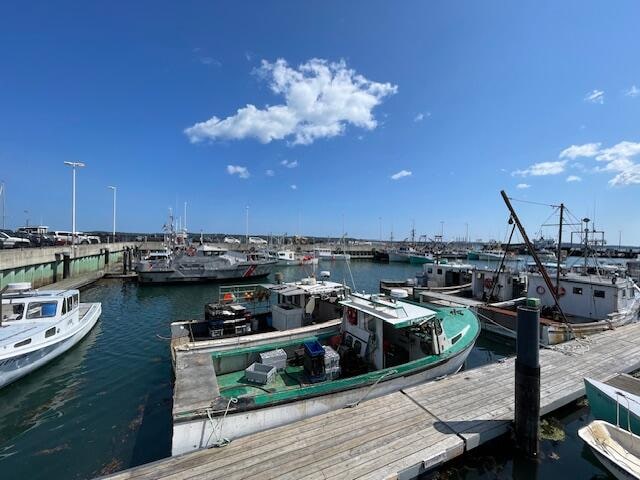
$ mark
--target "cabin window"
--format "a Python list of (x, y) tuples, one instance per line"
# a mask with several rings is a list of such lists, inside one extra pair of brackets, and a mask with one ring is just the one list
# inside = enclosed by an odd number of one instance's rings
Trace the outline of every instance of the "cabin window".
[(442, 274), (442, 269), (440, 268), (437, 269), (437, 274), (440, 275)]
[(2, 316), (2, 320), (9, 320), (7, 321), (15, 320), (19, 320), (22, 318), (24, 311), (24, 303), (16, 303), (14, 304), (3, 304)]
[(453, 345), (458, 342), (461, 338), (462, 337), (462, 333), (460, 333), (458, 334), (452, 338), (451, 343)]
[(66, 299), (62, 301), (62, 315), (65, 315), (67, 312), (67, 303)]
[(79, 302), (79, 296), (80, 295), (77, 294), (73, 295), (73, 307), (76, 308), (78, 306)]
[(31, 343), (31, 338), (24, 340), (19, 342), (15, 344), (14, 343), (14, 348), (18, 348), (29, 344)]
[(428, 271), (426, 272), (431, 274), (433, 271), (431, 267), (430, 267), (426, 270)]
[(583, 293), (583, 289), (580, 287), (573, 287), (573, 294), (578, 295), (582, 295)]
[(46, 331), (45, 334), (45, 338), (48, 338), (56, 334), (56, 327), (52, 327)]
[(626, 296), (626, 290), (622, 289), (622, 298), (625, 298)]
[(605, 291), (603, 290), (594, 290), (594, 292), (593, 296), (599, 298), (605, 298)]
[(28, 306), (26, 317), (28, 319), (33, 319), (53, 317), (56, 315), (57, 306), (57, 302), (31, 302)]

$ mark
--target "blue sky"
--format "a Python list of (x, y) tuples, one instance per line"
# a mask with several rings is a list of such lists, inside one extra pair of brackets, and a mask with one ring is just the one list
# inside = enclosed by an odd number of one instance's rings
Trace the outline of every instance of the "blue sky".
[[(84, 161), (88, 166), (78, 174), (78, 229), (111, 229), (111, 185), (118, 185), (118, 231), (159, 231), (169, 206), (188, 204), (189, 230), (243, 232), (245, 206), (249, 204), (252, 233), (340, 235), (343, 219), (348, 235), (378, 238), (380, 217), (384, 236), (406, 237), (413, 219), (419, 234), (435, 235), (444, 221), (445, 238), (463, 236), (468, 222), (471, 238), (505, 238), (507, 214), (498, 191), (504, 188), (512, 197), (550, 204), (565, 202), (576, 216), (590, 216), (609, 233), (609, 241), (640, 244), (640, 223), (636, 217), (640, 200), (640, 64), (637, 53), (638, 2), (535, 2), (477, 1), (459, 2), (253, 2), (5, 2), (0, 8), (0, 177), (7, 185), (7, 222), (11, 228), (29, 219), (60, 229), (70, 229), (70, 173), (62, 161)], [(551, 212), (550, 208), (516, 203), (533, 235)]]

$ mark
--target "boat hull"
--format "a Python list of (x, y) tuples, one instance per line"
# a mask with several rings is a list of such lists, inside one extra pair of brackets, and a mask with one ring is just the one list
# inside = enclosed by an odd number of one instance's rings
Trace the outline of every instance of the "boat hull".
[[(172, 455), (177, 455), (201, 448), (209, 447), (217, 440), (216, 436), (231, 440), (265, 430), (278, 427), (335, 410), (360, 401), (374, 398), (458, 372), (462, 367), (475, 342), (472, 342), (467, 348), (435, 365), (411, 373), (381, 381), (372, 388), (370, 384), (364, 386), (257, 409), (226, 415), (223, 426), (221, 417), (217, 417), (210, 421), (207, 417), (184, 421), (174, 421), (172, 447)], [(223, 429), (219, 430), (221, 424)]]
[(318, 265), (318, 258), (310, 258), (308, 259), (299, 259), (291, 260), (283, 259), (279, 259), (277, 265), (280, 266), (295, 266), (314, 265)]
[(58, 342), (39, 349), (0, 360), (0, 388), (5, 386), (23, 377), (46, 364), (71, 348), (84, 338), (87, 334), (95, 325), (101, 314), (101, 304), (93, 303), (80, 321), (80, 326), (75, 332)]
[(638, 449), (640, 438), (636, 435), (631, 435), (628, 431), (603, 421), (595, 420), (578, 431), (578, 435), (587, 444), (598, 459), (615, 478), (623, 480), (632, 479), (640, 479), (640, 453)]
[(388, 257), (390, 262), (408, 263), (409, 261), (409, 256), (406, 254), (394, 252), (389, 252)]
[[(640, 302), (636, 302), (633, 308), (625, 312), (620, 312), (613, 317), (592, 322), (566, 324), (546, 318), (541, 318), (540, 333), (540, 340), (543, 345), (556, 345), (576, 338), (606, 331), (637, 321), (640, 308)], [(516, 333), (516, 323), (517, 315), (515, 311), (487, 306), (476, 307), (483, 330), (501, 336), (515, 339)]]
[(223, 269), (202, 270), (197, 272), (183, 271), (177, 269), (137, 270), (138, 281), (145, 284), (172, 283), (185, 283), (206, 282), (261, 278), (269, 275), (275, 262), (270, 263), (258, 264), (245, 264)]
[[(620, 426), (627, 428), (628, 425), (635, 435), (640, 435), (640, 397), (621, 390), (610, 385), (590, 379), (584, 378), (585, 389), (591, 411), (594, 418), (605, 421), (614, 425), (619, 422)], [(626, 397), (630, 397), (628, 401), (615, 392), (620, 392)]]
[(418, 265), (434, 263), (434, 259), (430, 257), (428, 257), (417, 255), (410, 255), (409, 258), (409, 263)]
[(351, 255), (349, 254), (333, 254), (331, 255), (323, 255), (319, 256), (319, 260), (326, 261), (347, 261), (351, 259)]

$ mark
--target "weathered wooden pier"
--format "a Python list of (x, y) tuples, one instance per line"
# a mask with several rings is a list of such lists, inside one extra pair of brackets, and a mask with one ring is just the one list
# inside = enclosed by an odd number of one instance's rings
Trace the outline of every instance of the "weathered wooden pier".
[[(354, 408), (343, 409), (235, 440), (225, 447), (208, 449), (169, 458), (121, 472), (108, 478), (117, 479), (176, 479), (197, 478), (218, 479), (277, 478), (292, 479), (411, 478), (436, 467), (491, 439), (508, 432), (512, 425), (514, 409), (514, 357), (504, 361), (460, 373), (442, 380), (418, 386), (365, 402)], [(541, 414), (547, 414), (583, 396), (585, 376), (606, 380), (619, 373), (640, 369), (640, 324), (635, 324), (541, 351)]]

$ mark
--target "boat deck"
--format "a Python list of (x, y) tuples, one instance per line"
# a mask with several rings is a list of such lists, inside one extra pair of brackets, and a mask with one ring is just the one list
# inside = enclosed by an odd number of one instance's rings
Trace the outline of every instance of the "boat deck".
[(637, 378), (624, 373), (616, 375), (605, 382), (607, 384), (611, 386), (625, 391), (633, 394), (640, 397), (640, 378)]
[[(364, 402), (357, 407), (338, 410), (288, 425), (234, 440), (226, 447), (200, 450), (131, 469), (109, 477), (113, 479), (183, 478), (265, 479), (274, 478), (293, 479), (362, 478), (412, 478), (508, 431), (513, 421), (514, 385), (514, 357), (505, 361), (462, 372), (442, 380), (425, 384)], [(540, 352), (541, 367), (541, 412), (545, 414), (584, 396), (584, 376), (605, 380), (621, 372), (629, 372), (640, 368), (640, 323), (591, 336), (589, 340), (573, 341)]]

